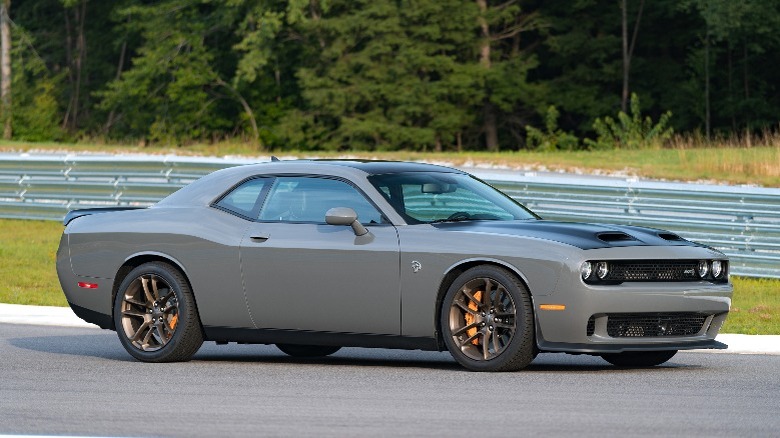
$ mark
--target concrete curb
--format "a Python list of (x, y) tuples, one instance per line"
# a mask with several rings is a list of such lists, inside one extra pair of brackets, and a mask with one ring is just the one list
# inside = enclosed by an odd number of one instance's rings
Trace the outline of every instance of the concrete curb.
[[(5, 304), (0, 303), (0, 323), (42, 325), (66, 327), (99, 328), (95, 325), (87, 323), (76, 316), (69, 307), (58, 307)], [(730, 346), (727, 350), (688, 350), (694, 352), (719, 353), (748, 354), (759, 354), (780, 355), (780, 335), (753, 335), (731, 334), (721, 334), (715, 339)]]
[(17, 305), (0, 303), (0, 323), (42, 325), (69, 327), (77, 327), (98, 328), (96, 325), (88, 323), (77, 317), (69, 307), (36, 306), (28, 305)]

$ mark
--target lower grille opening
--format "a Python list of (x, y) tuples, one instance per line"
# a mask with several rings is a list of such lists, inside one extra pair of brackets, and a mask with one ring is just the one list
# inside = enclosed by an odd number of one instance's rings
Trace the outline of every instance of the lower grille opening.
[(700, 332), (709, 315), (695, 312), (669, 312), (665, 313), (628, 313), (608, 314), (607, 325), (607, 332), (610, 337), (653, 337), (676, 336), (691, 336)]
[(587, 336), (591, 336), (594, 334), (595, 330), (595, 317), (591, 316), (588, 321), (587, 324), (586, 330)]

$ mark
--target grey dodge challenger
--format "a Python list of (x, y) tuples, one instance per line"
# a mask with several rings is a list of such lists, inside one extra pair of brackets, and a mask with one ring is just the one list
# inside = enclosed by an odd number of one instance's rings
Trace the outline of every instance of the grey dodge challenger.
[(76, 210), (68, 213), (57, 256), (57, 273), (72, 310), (86, 321), (117, 332), (123, 347), (136, 359), (153, 363), (190, 360), (204, 341), (274, 344), (283, 352), (298, 357), (326, 356), (345, 346), (448, 351), (461, 366), (476, 371), (505, 371), (525, 368), (540, 351), (598, 355), (614, 365), (638, 367), (662, 364), (682, 349), (727, 348), (714, 340), (730, 309), (729, 260), (719, 251), (684, 239), (671, 232), (639, 227), (546, 221), (501, 192), (463, 171), (428, 164), (372, 161), (291, 160), (232, 167), (206, 175), (150, 207)]

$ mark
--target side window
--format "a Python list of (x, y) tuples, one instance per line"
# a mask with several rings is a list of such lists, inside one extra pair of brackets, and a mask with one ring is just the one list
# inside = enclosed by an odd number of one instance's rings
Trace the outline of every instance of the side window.
[(365, 224), (382, 222), (381, 214), (377, 210), (360, 192), (350, 185), (342, 181), (319, 178), (301, 177), (278, 177), (261, 212), (259, 219), (263, 221), (325, 223), (325, 213), (330, 209), (336, 207), (348, 207), (355, 210), (360, 221)]
[(256, 218), (262, 201), (261, 196), (265, 193), (265, 189), (269, 182), (269, 178), (255, 178), (247, 181), (237, 187), (218, 201), (215, 205), (221, 208), (235, 213), (241, 216), (252, 219)]

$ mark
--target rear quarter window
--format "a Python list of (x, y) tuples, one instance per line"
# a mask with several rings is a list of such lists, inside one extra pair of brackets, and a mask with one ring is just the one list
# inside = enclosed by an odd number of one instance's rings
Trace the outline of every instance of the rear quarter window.
[(235, 188), (213, 205), (219, 208), (234, 213), (246, 218), (253, 219), (257, 218), (260, 207), (269, 185), (269, 179), (265, 178), (256, 178), (247, 181)]

